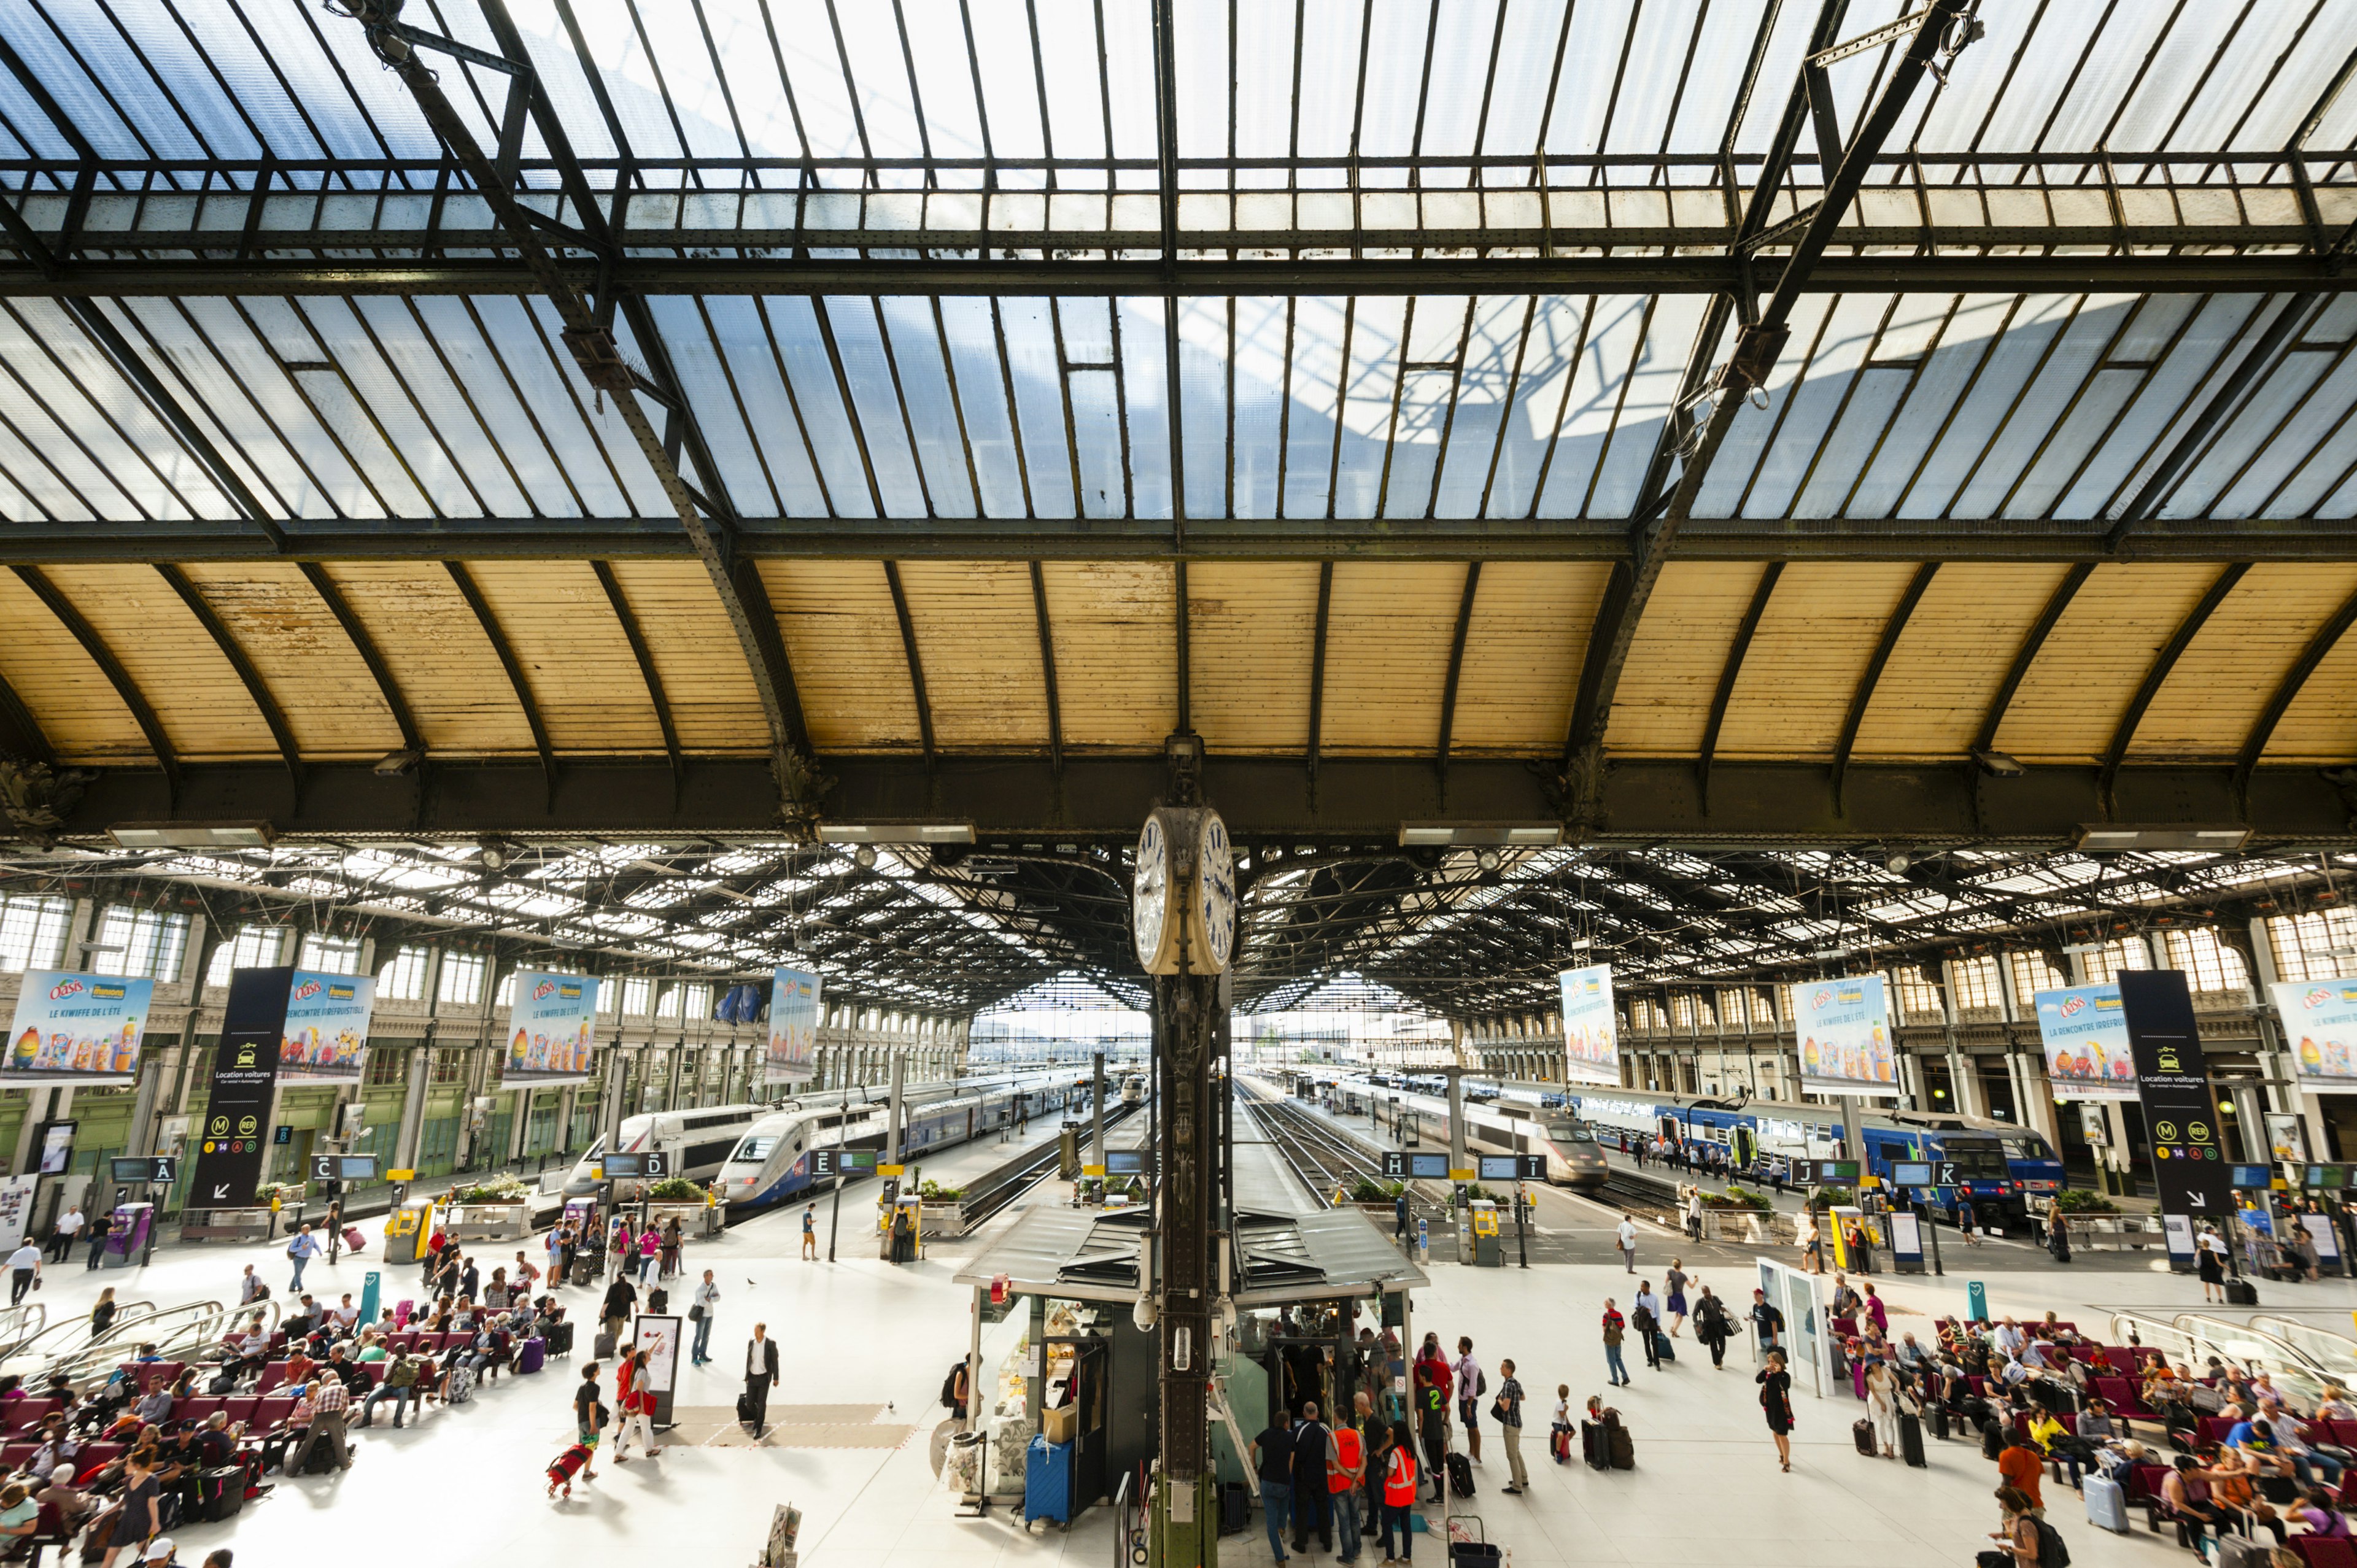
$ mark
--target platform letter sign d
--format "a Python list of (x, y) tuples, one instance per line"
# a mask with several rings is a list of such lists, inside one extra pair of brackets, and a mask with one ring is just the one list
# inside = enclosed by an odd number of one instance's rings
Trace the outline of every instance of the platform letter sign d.
[[(2195, 1227), (2209, 1219), (2223, 1220), (2232, 1212), (2231, 1160), (2206, 1080), (2206, 1064), (2184, 974), (2176, 971), (2122, 971), (2117, 978), (2147, 1128), (2150, 1128), (2161, 1214), (2180, 1217)], [(2194, 1259), (2171, 1248), (2172, 1263), (2190, 1268)]]

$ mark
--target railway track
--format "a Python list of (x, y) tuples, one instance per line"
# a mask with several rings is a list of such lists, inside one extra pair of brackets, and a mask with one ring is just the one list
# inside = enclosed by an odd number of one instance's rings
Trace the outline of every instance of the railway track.
[[(973, 1185), (959, 1204), (963, 1230), (969, 1232), (992, 1219), (1057, 1169), (1060, 1153), (1060, 1140), (1050, 1140), (1040, 1148), (991, 1172)], [(1125, 1120), (1139, 1108), (1116, 1104), (1108, 1105), (1103, 1122), (1108, 1131)]]
[[(1238, 1091), (1280, 1156), (1320, 1201), (1330, 1205), (1338, 1189), (1347, 1196), (1361, 1179), (1386, 1182), (1380, 1155), (1316, 1115), (1280, 1095), (1265, 1092), (1238, 1082)], [(1411, 1210), (1444, 1221), (1448, 1212), (1446, 1202), (1435, 1199), (1424, 1184), (1409, 1183)]]

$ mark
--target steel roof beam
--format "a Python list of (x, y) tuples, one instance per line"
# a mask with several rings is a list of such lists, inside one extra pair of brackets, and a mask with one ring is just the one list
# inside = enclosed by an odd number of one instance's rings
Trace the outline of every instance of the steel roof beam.
[(1872, 653), (1854, 692), (1835, 748), (1832, 768), (1834, 801), (1836, 813), (1841, 811), (1844, 796), (1844, 781), (1859, 730), (1884, 671), (1912, 614), (1939, 570), (1939, 563), (1927, 563), (1917, 569), (1886, 622)]
[(183, 781), (183, 769), (172, 742), (157, 713), (106, 640), (81, 613), (70, 598), (37, 567), (19, 565), (13, 570), (93, 661), (134, 718), (156, 761), (167, 785), (164, 816), (177, 815)]
[(154, 568), (197, 618), (237, 675), (270, 732), (285, 763), (298, 805), (304, 782), (304, 767), (299, 743), (284, 711), (256, 667), (217, 611), (188, 575), (177, 565), (159, 562)]
[(552, 741), (528, 677), (493, 611), (465, 565), (456, 561), (445, 561), (446, 570), (473, 615), (505, 673), (512, 693), (528, 725), (542, 768), (546, 801), (553, 807), (556, 788), (556, 769)]
[(2243, 810), (2247, 812), (2249, 784), (2278, 724), (2305, 686), (2307, 681), (2357, 621), (2357, 594), (2352, 594), (2311, 638), (2277, 684), (2265, 708), (2254, 723), (2234, 765), (2234, 794)]
[(2251, 568), (2245, 562), (2228, 566), (2218, 575), (2152, 660), (2115, 729), (2099, 777), (2098, 792), (2109, 815), (2112, 803), (2112, 787), (2129, 749), (2145, 714), (2194, 638)]
[(662, 678), (637, 617), (609, 562), (594, 558), (590, 564), (631, 650), (658, 722), (675, 781), (675, 789), (683, 782), (684, 758)]
[(1750, 644), (1770, 603), (1784, 565), (1781, 561), (1770, 561), (1765, 565), (1725, 659), (1702, 736), (1696, 769), (1698, 793), (1703, 812), (1708, 815), (1710, 774), (1727, 707)]

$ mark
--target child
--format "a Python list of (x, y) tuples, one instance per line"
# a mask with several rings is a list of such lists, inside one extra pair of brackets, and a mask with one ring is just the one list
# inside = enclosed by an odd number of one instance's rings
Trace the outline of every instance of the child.
[(1573, 1429), (1568, 1384), (1558, 1384), (1558, 1402), (1553, 1412), (1551, 1430), (1551, 1445), (1555, 1458), (1558, 1464), (1567, 1464), (1570, 1458), (1570, 1436)]
[(587, 1442), (577, 1441), (564, 1451), (548, 1467), (549, 1484), (548, 1494), (553, 1499), (558, 1496), (561, 1487), (564, 1498), (569, 1498), (574, 1477), (578, 1473), (585, 1481), (595, 1479), (595, 1471), (587, 1468), (593, 1456), (593, 1446), (596, 1439), (594, 1434)]

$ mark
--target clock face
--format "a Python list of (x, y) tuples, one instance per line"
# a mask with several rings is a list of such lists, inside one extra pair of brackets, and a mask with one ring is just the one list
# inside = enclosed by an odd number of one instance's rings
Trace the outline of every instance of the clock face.
[(1210, 966), (1213, 971), (1225, 970), (1232, 951), (1236, 931), (1237, 911), (1232, 847), (1222, 820), (1214, 812), (1206, 811), (1199, 849), (1197, 887), (1198, 913)]
[(1169, 875), (1169, 847), (1160, 815), (1149, 815), (1138, 840), (1133, 886), (1133, 925), (1135, 947), (1140, 961), (1152, 972), (1163, 948), (1168, 917)]

